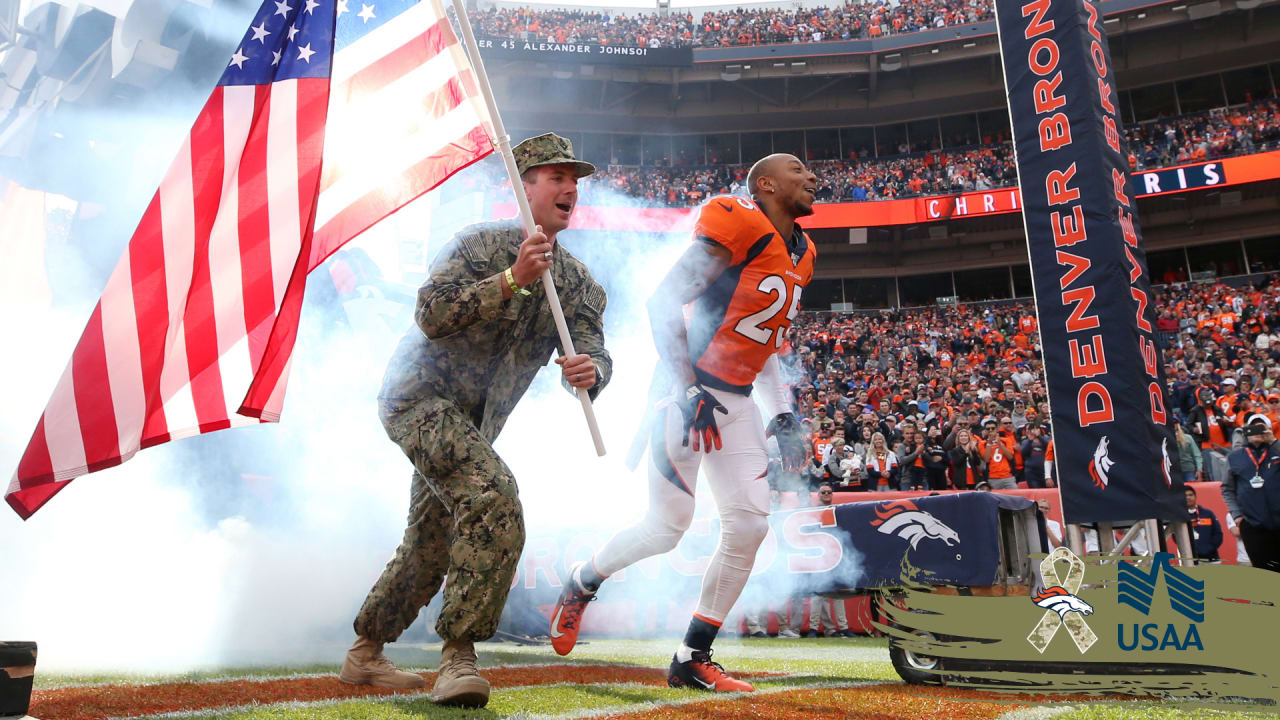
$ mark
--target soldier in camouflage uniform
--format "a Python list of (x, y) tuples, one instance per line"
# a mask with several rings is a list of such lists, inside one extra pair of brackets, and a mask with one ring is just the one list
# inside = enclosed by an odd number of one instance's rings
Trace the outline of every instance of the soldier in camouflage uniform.
[(612, 363), (603, 343), (604, 291), (581, 262), (554, 241), (566, 226), (577, 199), (576, 180), (595, 171), (593, 165), (575, 160), (570, 142), (550, 133), (522, 142), (513, 150), (538, 230), (527, 239), (516, 221), (484, 223), (465, 228), (440, 252), (417, 296), (414, 327), (405, 335), (391, 359), (379, 397), (381, 418), (389, 436), (414, 464), (407, 530), (397, 551), (370, 592), (353, 625), (358, 636), (340, 675), (345, 682), (400, 687), (424, 687), (423, 677), (397, 670), (381, 653), (382, 644), (396, 639), (435, 595), (447, 573), (442, 610), (435, 629), (445, 642), (440, 672), (431, 697), (441, 703), (483, 706), (488, 700), (488, 683), (477, 674), (473, 643), (494, 635), (525, 539), (522, 512), (514, 477), (490, 445), (536, 374), (559, 347), (558, 334), (538, 276), (550, 267), (578, 355), (558, 358), (564, 383), (594, 397), (610, 378)]

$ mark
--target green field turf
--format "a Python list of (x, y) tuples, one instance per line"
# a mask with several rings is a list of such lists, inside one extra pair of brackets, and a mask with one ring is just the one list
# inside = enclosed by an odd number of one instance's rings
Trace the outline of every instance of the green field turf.
[[(643, 682), (576, 682), (572, 668), (556, 669), (550, 681), (543, 666), (560, 665), (665, 668), (676, 643), (674, 639), (644, 640), (597, 639), (581, 643), (570, 658), (557, 657), (548, 645), (527, 646), (489, 642), (479, 646), (482, 667), (517, 668), (507, 686), (495, 687), (490, 705), (480, 712), (436, 707), (423, 693), (375, 698), (310, 697), (302, 701), (179, 711), (176, 716), (196, 719), (297, 720), (481, 718), (560, 719), (613, 716), (710, 718), (732, 720), (772, 717), (942, 717), (953, 720), (963, 717), (994, 717), (1015, 719), (1128, 720), (1136, 718), (1277, 718), (1277, 708), (1255, 705), (1159, 702), (1081, 697), (1051, 702), (1030, 702), (1018, 696), (915, 688), (901, 684), (889, 661), (884, 639), (742, 639), (728, 636), (717, 642), (716, 658), (731, 672), (773, 673), (777, 676), (752, 679), (758, 691), (750, 696), (717, 695), (665, 688), (651, 672)], [(144, 691), (239, 679), (260, 681), (301, 676), (323, 676), (331, 681), (345, 648), (333, 648), (334, 664), (214, 669), (176, 675), (129, 675), (104, 673), (58, 674), (37, 673), (36, 686), (51, 696), (70, 686), (93, 686), (91, 693), (130, 683), (155, 686)], [(405, 668), (429, 673), (438, 663), (439, 645), (396, 645), (388, 648), (388, 655)], [(34, 717), (41, 717), (38, 701), (31, 710)]]

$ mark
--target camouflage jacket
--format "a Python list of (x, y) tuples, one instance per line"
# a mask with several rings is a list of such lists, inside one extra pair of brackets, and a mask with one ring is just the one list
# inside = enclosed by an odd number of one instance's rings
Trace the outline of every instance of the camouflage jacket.
[[(502, 272), (514, 263), (524, 235), (519, 226), (508, 221), (472, 225), (459, 232), (434, 260), (427, 280), (419, 290), (415, 311), (416, 327), (410, 329), (400, 342), (387, 368), (379, 398), (384, 416), (407, 410), (423, 398), (440, 397), (451, 399), (469, 414), (482, 435), (492, 442), (540, 368), (548, 364), (553, 351), (562, 349), (540, 280), (529, 286), (530, 295), (517, 294), (504, 302)], [(585, 265), (557, 243), (554, 249), (552, 273), (576, 352), (591, 355), (601, 380), (589, 392), (593, 399), (610, 379), (612, 363), (603, 341), (603, 315), (606, 303), (605, 291), (592, 277)]]

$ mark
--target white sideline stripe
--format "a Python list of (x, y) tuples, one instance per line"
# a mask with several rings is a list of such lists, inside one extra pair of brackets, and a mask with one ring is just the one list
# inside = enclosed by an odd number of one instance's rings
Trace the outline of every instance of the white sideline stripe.
[(1064, 706), (1021, 708), (998, 716), (996, 720), (1048, 720), (1056, 716), (1082, 709), (1082, 707), (1073, 705), (1062, 705)]

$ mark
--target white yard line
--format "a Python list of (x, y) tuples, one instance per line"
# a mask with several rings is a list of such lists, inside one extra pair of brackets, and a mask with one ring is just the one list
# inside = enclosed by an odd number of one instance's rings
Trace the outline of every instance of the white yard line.
[(841, 683), (821, 682), (806, 684), (763, 688), (751, 693), (704, 693), (691, 691), (690, 697), (666, 701), (651, 701), (583, 710), (562, 714), (530, 714), (520, 713), (508, 716), (508, 720), (578, 720), (620, 713), (636, 713), (671, 707), (698, 703), (737, 699), (749, 696), (760, 696), (792, 691), (820, 689), (853, 688), (884, 684), (877, 681), (854, 683)]
[(1057, 716), (1080, 709), (1079, 707), (1071, 705), (1050, 706), (1022, 708), (1000, 715), (996, 720), (1049, 720)]

